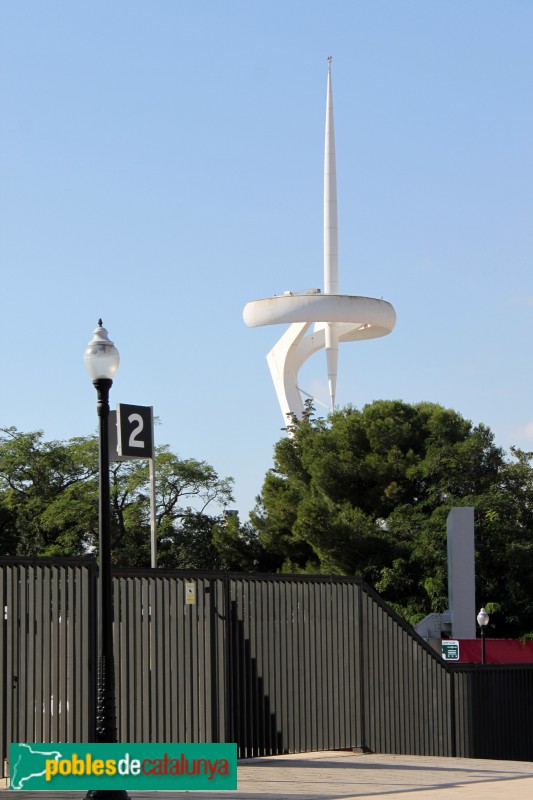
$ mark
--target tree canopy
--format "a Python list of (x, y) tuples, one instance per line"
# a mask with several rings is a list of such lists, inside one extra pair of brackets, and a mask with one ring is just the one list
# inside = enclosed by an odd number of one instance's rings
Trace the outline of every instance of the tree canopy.
[[(241, 524), (237, 515), (224, 513), (233, 500), (233, 479), (221, 477), (208, 462), (177, 456), (167, 445), (156, 449), (158, 562), (161, 567), (358, 575), (372, 585), (400, 614), (413, 624), (430, 611), (444, 611), (447, 605), (446, 517), (453, 506), (475, 507), (476, 587), (477, 606), (489, 606), (496, 636), (533, 635), (533, 578), (530, 567), (533, 555), (533, 454), (514, 449), (509, 457), (495, 444), (492, 432), (484, 424), (474, 425), (456, 412), (433, 403), (408, 404), (400, 401), (377, 401), (362, 408), (346, 407), (324, 419), (315, 419), (310, 404), (302, 421), (292, 420), (287, 433), (275, 446), (273, 467), (268, 471), (249, 523)], [(62, 441), (45, 441), (42, 432), (23, 433), (13, 428), (0, 429), (0, 555), (42, 556), (81, 555), (97, 551), (98, 529), (97, 437), (83, 437)], [(111, 464), (112, 556), (116, 565), (145, 566), (150, 564), (149, 482), (147, 462), (127, 461)]]
[[(42, 432), (23, 433), (14, 428), (0, 429), (0, 555), (43, 556), (80, 556), (96, 551), (98, 543), (98, 445), (96, 437), (73, 438), (67, 441), (45, 441)], [(234, 518), (227, 523), (223, 511), (233, 500), (233, 478), (221, 478), (210, 464), (193, 458), (181, 459), (165, 445), (156, 450), (156, 516), (158, 536), (158, 563), (162, 566), (180, 568), (212, 568), (253, 569), (256, 561), (256, 543), (251, 529)], [(130, 460), (110, 464), (112, 559), (117, 566), (150, 566), (150, 509), (148, 465), (146, 461)]]
[(310, 406), (303, 421), (292, 420), (288, 435), (275, 446), (274, 466), (267, 474), (251, 518), (271, 569), (292, 572), (358, 574), (371, 584), (398, 612), (413, 623), (431, 611), (444, 611), (447, 605), (446, 517), (453, 506), (475, 506), (477, 605), (491, 603), (499, 636), (521, 635), (533, 631), (533, 577), (529, 568), (533, 554), (533, 483), (532, 454), (514, 450), (510, 459), (495, 444), (492, 432), (484, 425), (474, 425), (456, 412), (432, 403), (407, 404), (400, 401), (376, 401), (360, 410), (350, 407), (335, 412), (326, 420), (313, 418)]

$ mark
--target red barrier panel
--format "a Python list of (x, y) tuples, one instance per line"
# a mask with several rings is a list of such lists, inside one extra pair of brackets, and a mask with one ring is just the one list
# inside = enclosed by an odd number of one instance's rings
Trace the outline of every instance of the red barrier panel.
[[(518, 639), (495, 639), (488, 637), (485, 640), (485, 659), (487, 664), (506, 663), (533, 663), (533, 641), (522, 642)], [(475, 639), (459, 639), (459, 662), (454, 663), (481, 663), (481, 638)]]

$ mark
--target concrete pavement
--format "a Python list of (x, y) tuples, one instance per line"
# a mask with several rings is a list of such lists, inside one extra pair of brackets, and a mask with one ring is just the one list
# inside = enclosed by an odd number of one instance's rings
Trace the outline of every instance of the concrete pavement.
[[(252, 759), (240, 761), (238, 771), (238, 790), (234, 792), (193, 792), (191, 797), (209, 800), (260, 800), (283, 800), (288, 797), (297, 800), (358, 800), (365, 797), (375, 800), (447, 800), (494, 800), (504, 798), (515, 800), (531, 800), (533, 796), (533, 763), (432, 757), (355, 754), (350, 751), (329, 751)], [(86, 793), (72, 792), (14, 792), (0, 790), (0, 799), (43, 800), (54, 797), (60, 800), (81, 800)], [(177, 800), (191, 796), (190, 792), (144, 792), (130, 792), (130, 800)]]

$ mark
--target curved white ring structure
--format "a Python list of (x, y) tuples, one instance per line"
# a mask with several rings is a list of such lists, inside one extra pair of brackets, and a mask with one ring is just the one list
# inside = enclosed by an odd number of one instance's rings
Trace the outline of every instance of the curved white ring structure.
[[(298, 386), (298, 372), (305, 361), (318, 350), (324, 347), (326, 354), (330, 400), (330, 409), (334, 410), (339, 342), (377, 338), (389, 334), (395, 326), (396, 315), (391, 303), (373, 298), (338, 294), (338, 244), (336, 168), (331, 79), (331, 58), (328, 58), (328, 74), (324, 173), (324, 294), (315, 289), (304, 293), (290, 293), (250, 302), (244, 307), (243, 318), (248, 327), (289, 323), (291, 325), (267, 356), (268, 361), (284, 420), (290, 415), (301, 417), (303, 412), (302, 391)], [(313, 332), (306, 334), (314, 322)]]
[(393, 330), (396, 320), (396, 314), (391, 304), (383, 300), (359, 296), (324, 294), (293, 294), (268, 298), (249, 302), (243, 312), (243, 319), (248, 327), (256, 327), (264, 325), (303, 322), (311, 322), (337, 323), (340, 327), (344, 322), (351, 332), (346, 331), (340, 338), (345, 341), (373, 338), (386, 335)]
[[(359, 341), (385, 336), (393, 330), (396, 320), (394, 308), (386, 301), (365, 297), (325, 294), (280, 296), (249, 302), (243, 312), (244, 321), (250, 327), (274, 324), (292, 323), (267, 356), (268, 362), (284, 420), (291, 414), (301, 417), (304, 408), (298, 382), (298, 371), (309, 357), (326, 346), (326, 331), (333, 328), (336, 342)], [(312, 333), (306, 335), (313, 322), (314, 326)]]

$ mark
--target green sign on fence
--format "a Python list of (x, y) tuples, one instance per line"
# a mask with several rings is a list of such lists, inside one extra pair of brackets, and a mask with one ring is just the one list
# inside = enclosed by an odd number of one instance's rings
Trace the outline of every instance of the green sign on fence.
[(233, 743), (181, 744), (176, 743), (124, 744), (96, 744), (92, 743), (56, 744), (17, 743), (10, 746), (10, 789), (17, 791), (44, 791), (132, 790), (167, 791), (212, 790), (237, 790), (237, 745)]
[(455, 640), (442, 640), (442, 658), (445, 660), (455, 661), (459, 661), (459, 641)]

